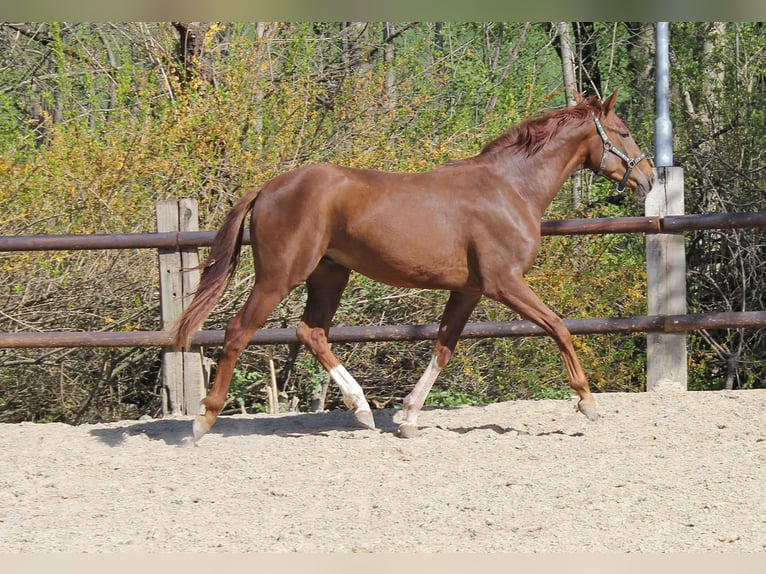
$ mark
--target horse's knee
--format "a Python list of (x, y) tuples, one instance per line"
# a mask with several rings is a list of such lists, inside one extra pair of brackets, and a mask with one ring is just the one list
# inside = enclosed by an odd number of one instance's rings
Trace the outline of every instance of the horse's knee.
[(309, 333), (310, 329), (307, 324), (302, 321), (300, 321), (296, 329), (296, 335), (298, 339), (304, 346), (308, 347)]
[(434, 350), (434, 356), (436, 360), (436, 364), (439, 369), (443, 369), (447, 364), (451, 358), (452, 354), (451, 350), (445, 346), (443, 346)]
[(315, 355), (316, 355), (329, 345), (325, 332), (322, 328), (316, 327), (311, 327), (301, 320), (296, 330), (296, 334), (300, 342), (310, 350)]

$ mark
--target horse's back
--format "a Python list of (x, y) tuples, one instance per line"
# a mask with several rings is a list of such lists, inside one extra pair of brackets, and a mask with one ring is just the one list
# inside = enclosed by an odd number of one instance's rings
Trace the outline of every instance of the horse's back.
[(257, 241), (271, 253), (279, 246), (288, 257), (328, 257), (340, 264), (382, 282), (400, 286), (438, 288), (456, 290), (477, 288), (480, 281), (476, 276), (479, 259), (495, 258), (509, 248), (515, 259), (532, 262), (539, 232), (523, 206), (517, 207), (507, 203), (508, 191), (491, 171), (471, 163), (446, 165), (431, 171), (418, 173), (388, 172), (323, 163), (304, 166), (271, 180), (263, 189), (254, 210), (251, 230)]

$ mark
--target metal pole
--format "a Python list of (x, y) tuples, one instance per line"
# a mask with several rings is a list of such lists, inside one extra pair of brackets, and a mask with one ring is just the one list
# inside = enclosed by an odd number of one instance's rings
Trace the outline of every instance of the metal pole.
[[(670, 84), (669, 63), (669, 26), (667, 22), (657, 22), (656, 27), (656, 98), (655, 145), (655, 185), (645, 198), (645, 212), (647, 216), (661, 218), (684, 215), (684, 189), (683, 168), (673, 166), (672, 131), (669, 109)], [(682, 315), (686, 313), (685, 252), (684, 237), (682, 233), (661, 233), (646, 236), (647, 281), (647, 309), (650, 316)], [(686, 336), (682, 333), (647, 333), (647, 361), (646, 390), (687, 389), (687, 361)]]
[(670, 76), (669, 69), (669, 27), (668, 22), (657, 22), (656, 27), (656, 111), (657, 115), (655, 123), (655, 166), (660, 167), (671, 167), (673, 163), (672, 136), (672, 124), (669, 111)]

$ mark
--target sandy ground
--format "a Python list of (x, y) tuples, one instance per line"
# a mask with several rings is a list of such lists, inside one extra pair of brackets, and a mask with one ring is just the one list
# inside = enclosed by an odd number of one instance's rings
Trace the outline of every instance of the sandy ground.
[(574, 411), (574, 401), (516, 401), (486, 406), (426, 410), (421, 414), (422, 437), (407, 440), (394, 436), (396, 410), (375, 411), (379, 431), (357, 429), (349, 412), (223, 417), (197, 447), (189, 446), (190, 420), (148, 420), (73, 427), (60, 424), (0, 425), (0, 552), (494, 552), (764, 552), (766, 548), (766, 390), (736, 392), (612, 394), (598, 395), (602, 418), (594, 423)]

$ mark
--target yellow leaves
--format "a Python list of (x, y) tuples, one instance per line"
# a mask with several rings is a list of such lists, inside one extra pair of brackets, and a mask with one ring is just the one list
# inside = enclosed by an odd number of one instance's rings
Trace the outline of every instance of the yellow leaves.
[(209, 47), (213, 45), (215, 37), (215, 35), (226, 30), (226, 26), (219, 22), (212, 23), (205, 36), (204, 41), (205, 46)]
[(571, 317), (608, 317), (622, 315), (641, 315), (645, 307), (645, 263), (638, 244), (627, 242), (619, 243), (610, 236), (544, 237), (539, 255), (527, 278), (534, 290), (560, 314)]

